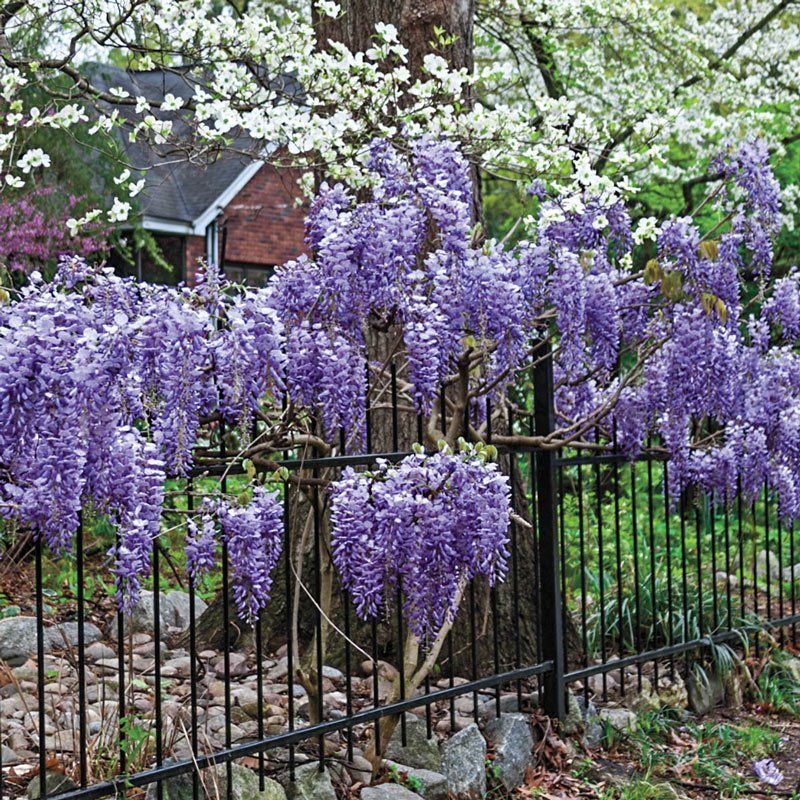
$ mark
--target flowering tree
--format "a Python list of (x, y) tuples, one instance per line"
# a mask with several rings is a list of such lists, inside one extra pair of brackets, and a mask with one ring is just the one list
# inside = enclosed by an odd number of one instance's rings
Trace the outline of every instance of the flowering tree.
[[(313, 20), (302, 3), (293, 11), (284, 4), (251, 3), (242, 11), (207, 0), (161, 0), (156, 3), (120, 2), (111, 11), (104, 2), (19, 2), (3, 7), (1, 40), (2, 96), (11, 111), (0, 120), (0, 140), (5, 186), (16, 186), (50, 163), (47, 151), (26, 143), (38, 128), (86, 125), (98, 136), (122, 127), (124, 134), (147, 140), (171, 159), (182, 152), (196, 159), (210, 158), (243, 131), (256, 142), (251, 154), (258, 158), (285, 158), (284, 144), (292, 160), (356, 185), (367, 179), (361, 156), (375, 135), (399, 141), (437, 132), (460, 141), (468, 158), (511, 180), (540, 177), (563, 192), (581, 191), (590, 183), (600, 189), (677, 186), (691, 210), (693, 194), (702, 194), (708, 160), (733, 134), (759, 132), (778, 155), (797, 138), (797, 18), (790, 0), (747, 0), (689, 8), (656, 0), (588, 2), (481, 2), (473, 19), (473, 3), (422, 3), (357, 0), (315, 2)], [(105, 58), (110, 48), (136, 68), (159, 67), (183, 78), (186, 91), (161, 98), (127, 96), (124, 91), (95, 84), (79, 58)], [(120, 196), (109, 212), (115, 222), (130, 211), (128, 195), (141, 189), (139, 175), (119, 175)]]
[(60, 256), (70, 254), (88, 256), (108, 249), (106, 238), (108, 231), (96, 223), (88, 225), (74, 235), (66, 223), (84, 203), (78, 197), (68, 196), (63, 204), (54, 196), (54, 189), (38, 189), (26, 192), (16, 197), (7, 196), (0, 203), (0, 265), (10, 272), (26, 273), (34, 270), (54, 267)]
[[(620, 446), (633, 456), (653, 439), (672, 458), (671, 497), (691, 483), (730, 497), (739, 482), (750, 495), (766, 480), (778, 492), (782, 515), (792, 519), (800, 507), (796, 448), (798, 275), (772, 279), (773, 244), (783, 212), (768, 158), (794, 136), (793, 71), (761, 67), (759, 56), (777, 26), (793, 42), (797, 26), (785, 3), (727, 6), (701, 23), (685, 15), (679, 37), (658, 4), (503, 5), (502, 14), (485, 14), (474, 73), (470, 3), (446, 3), (413, 20), (407, 3), (317, 3), (312, 23), (292, 11), (277, 17), (257, 2), (242, 13), (199, 0), (166, 0), (158, 3), (13, 3), (1, 17), (2, 92), (12, 111), (0, 121), (8, 187), (47, 167), (49, 154), (25, 142), (40, 127), (90, 123), (97, 136), (120, 128), (168, 152), (209, 158), (242, 131), (258, 142), (252, 156), (264, 159), (274, 143), (322, 177), (308, 213), (308, 255), (279, 269), (268, 288), (231, 294), (213, 270), (196, 290), (141, 287), (67, 259), (52, 286), (38, 279), (0, 313), (0, 347), (10, 374), (0, 376), (0, 507), (6, 517), (63, 549), (75, 528), (78, 508), (90, 503), (116, 521), (121, 531), (114, 553), (121, 604), (137, 596), (157, 534), (160, 482), (223, 456), (220, 427), (236, 430), (236, 458), (257, 475), (271, 475), (284, 448), (324, 455), (366, 447), (367, 409), (378, 415), (395, 377), (402, 431), (422, 431), (423, 455), (363, 477), (349, 474), (332, 487), (333, 519), (323, 519), (321, 558), (332, 548), (340, 571), (364, 615), (384, 613), (387, 587), (402, 585), (413, 624), (407, 647), (409, 691), (453, 618), (462, 581), (479, 574), (501, 577), (505, 490), (494, 471), (460, 454), (459, 440), (544, 448)], [(277, 508), (273, 495), (255, 489), (249, 508), (220, 499), (207, 503), (190, 527), (188, 561), (195, 577), (209, 567), (219, 540), (230, 548), (235, 599), (244, 618), (265, 609), (278, 550)], [(91, 46), (135, 53), (136, 67), (158, 66), (181, 75), (187, 91), (155, 99), (94, 87), (73, 56)], [(524, 185), (535, 213), (519, 221), (520, 243), (486, 241), (476, 218), (475, 162)], [(553, 352), (558, 428), (537, 437), (508, 431), (505, 392), (521, 373)], [(690, 183), (684, 216), (633, 219), (625, 198), (641, 178)], [(427, 521), (414, 509), (431, 506), (430, 525), (454, 550), (450, 591), (431, 598), (426, 571), (413, 568)], [(469, 503), (486, 507), (492, 529), (451, 526), (462, 511), (437, 478), (456, 474)], [(615, 66), (603, 45), (616, 37), (646, 70), (651, 87)], [(313, 480), (301, 472), (285, 478), (312, 515), (324, 515)], [(64, 31), (48, 48), (32, 47), (26, 32), (52, 24)], [(72, 81), (43, 105), (30, 100), (55, 74)], [(381, 536), (350, 561), (342, 543), (360, 542), (366, 523)], [(410, 522), (400, 530), (384, 519), (389, 490)], [(728, 128), (709, 96), (722, 85), (736, 125)], [(516, 74), (501, 58), (482, 68), (483, 47), (521, 60)], [(763, 77), (757, 88), (726, 79), (729, 70)], [(407, 572), (386, 565), (398, 550), (411, 555)], [(117, 184), (134, 195), (142, 181), (124, 171)], [(695, 206), (714, 220), (701, 230), (689, 213)], [(129, 202), (121, 196), (107, 219), (125, 218)], [(642, 35), (659, 42), (655, 53), (639, 52)], [(745, 123), (765, 136), (731, 137)], [(306, 664), (300, 675), (313, 694), (313, 666)], [(475, 534), (483, 544), (470, 548), (461, 537)], [(674, 153), (691, 153), (685, 172)], [(621, 104), (617, 116), (597, 96)], [(758, 287), (755, 302), (745, 290), (746, 281)], [(331, 570), (321, 604), (330, 602)]]

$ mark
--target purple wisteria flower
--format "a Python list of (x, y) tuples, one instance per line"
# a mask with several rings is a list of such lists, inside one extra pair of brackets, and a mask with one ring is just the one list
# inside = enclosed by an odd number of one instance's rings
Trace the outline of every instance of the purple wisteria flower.
[(510, 487), (495, 465), (469, 454), (440, 453), (433, 455), (413, 454), (394, 466), (382, 461), (374, 472), (358, 473), (348, 468), (331, 489), (332, 557), (360, 617), (378, 617), (401, 586), (407, 624), (420, 640), (431, 639), (457, 611), (459, 596), (468, 580), (483, 574), (493, 583), (504, 578), (508, 554), (508, 530), (510, 511)]
[(753, 762), (752, 767), (753, 771), (759, 780), (771, 786), (778, 786), (783, 782), (784, 776), (770, 757)]

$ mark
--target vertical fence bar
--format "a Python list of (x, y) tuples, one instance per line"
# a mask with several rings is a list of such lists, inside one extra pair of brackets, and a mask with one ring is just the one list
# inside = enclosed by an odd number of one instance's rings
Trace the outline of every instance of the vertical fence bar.
[[(512, 588), (512, 603), (514, 618), (518, 619), (520, 614), (519, 597), (520, 585), (519, 574), (518, 536), (518, 527), (512, 519), (510, 526), (512, 568), (511, 572)], [(509, 455), (510, 506), (513, 510), (516, 506), (517, 497), (516, 488), (516, 458), (513, 450)], [(507, 404), (508, 410), (507, 430), (510, 437), (514, 436), (514, 421), (513, 406), (509, 399)], [(520, 637), (516, 637), (515, 644), (514, 667), (518, 669), (521, 665), (521, 646)], [(516, 680), (517, 702), (520, 707), (522, 703), (522, 681)]]
[[(578, 519), (579, 547), (580, 586), (581, 606), (581, 637), (583, 653), (583, 667), (587, 668), (589, 664), (589, 656), (587, 610), (587, 596), (586, 573), (587, 568), (585, 540), (583, 468), (579, 463), (577, 467)], [(583, 683), (584, 708), (588, 708), (589, 698), (589, 685), (587, 679)]]
[[(127, 769), (126, 736), (124, 725), (127, 715), (125, 672), (125, 650), (124, 646), (125, 636), (125, 621), (122, 609), (118, 609), (116, 617), (117, 622), (118, 664), (118, 711), (117, 715), (119, 755), (119, 774), (124, 775)], [(116, 547), (120, 548), (120, 535), (116, 533)], [(126, 794), (123, 789), (122, 796)]]
[[(195, 580), (191, 575), (188, 582), (189, 600), (189, 645), (190, 667), (190, 737), (192, 757), (196, 758), (198, 751), (198, 690), (196, 620), (197, 622)], [(194, 481), (190, 476), (187, 483), (187, 509), (190, 515), (194, 512)], [(192, 800), (199, 800), (199, 777), (198, 770), (192, 769)]]
[[(79, 510), (76, 546), (77, 608), (78, 642), (77, 664), (78, 670), (79, 741), (79, 752), (80, 784), (81, 788), (85, 788), (87, 784), (88, 767), (87, 758), (88, 751), (87, 736), (86, 660), (85, 647), (85, 600), (84, 577), (84, 536), (83, 513)], [(0, 787), (0, 797), (2, 797), (2, 787)]]
[(47, 795), (46, 782), (46, 754), (45, 731), (45, 695), (44, 691), (45, 679), (44, 647), (43, 590), (42, 559), (42, 537), (38, 534), (35, 545), (35, 579), (36, 601), (37, 637), (37, 681), (38, 703), (38, 769), (39, 795), (42, 800), (46, 800)]
[[(641, 620), (641, 595), (639, 553), (639, 537), (637, 507), (636, 474), (636, 462), (632, 461), (630, 466), (631, 512), (634, 581), (634, 622), (635, 626), (634, 637), (634, 645), (637, 653), (642, 651), (641, 632), (642, 627)], [(638, 660), (636, 664), (637, 686), (639, 693), (642, 689), (642, 663)]]
[[(599, 461), (594, 465), (595, 479), (598, 555), (599, 620), (600, 628), (600, 637), (599, 648), (601, 663), (607, 663), (606, 639), (605, 576), (604, 534), (603, 527), (603, 498), (600, 465)], [(605, 702), (608, 698), (607, 672), (604, 671), (601, 676), (602, 684), (602, 698)], [(600, 442), (600, 433), (598, 429), (596, 439)]]
[[(622, 659), (625, 649), (623, 622), (623, 587), (621, 541), (620, 518), (620, 482), (618, 461), (615, 457), (613, 465), (614, 495), (614, 521), (617, 595), (617, 627), (618, 657)], [(619, 675), (620, 698), (625, 696), (625, 668), (620, 666)], [(615, 421), (613, 434), (614, 452), (617, 453), (617, 442), (616, 423)]]
[[(154, 648), (154, 699), (156, 758), (156, 765), (160, 767), (163, 763), (162, 705), (161, 668), (161, 626), (160, 613), (161, 609), (160, 600), (160, 558), (159, 543), (156, 538), (153, 543), (152, 565), (153, 579)], [(156, 784), (156, 800), (163, 800), (163, 783), (159, 780)], [(134, 677), (131, 673), (131, 680), (133, 683)]]
[[(670, 523), (671, 511), (669, 489), (668, 464), (664, 460), (663, 465), (663, 489), (665, 524), (665, 535), (667, 582), (668, 628), (668, 645), (671, 646), (675, 643), (674, 626), (673, 591), (672, 557), (671, 553), (672, 543), (670, 533)], [(669, 661), (670, 676), (671, 680), (675, 681), (675, 657), (671, 655)]]
[[(541, 586), (541, 613), (543, 629), (550, 633), (543, 638), (543, 658), (553, 663), (553, 668), (546, 673), (543, 683), (543, 708), (548, 715), (563, 719), (566, 711), (565, 700), (562, 601), (559, 574), (559, 547), (556, 520), (556, 464), (553, 450), (542, 449), (536, 456), (537, 480), (539, 545), (538, 552)], [(554, 430), (554, 390), (552, 357), (549, 342), (543, 342), (544, 357), (538, 360), (534, 370), (534, 411), (536, 435), (546, 436)]]
[[(659, 646), (660, 642), (658, 633), (660, 625), (661, 617), (657, 604), (656, 561), (656, 548), (654, 518), (654, 500), (652, 458), (647, 459), (647, 496), (648, 518), (648, 540), (650, 575), (651, 619), (650, 646)], [(659, 673), (659, 661), (654, 658), (653, 665), (653, 686), (658, 691)]]
[[(284, 558), (285, 596), (286, 616), (285, 620), (287, 636), (287, 703), (288, 729), (291, 733), (294, 729), (294, 688), (295, 670), (294, 663), (293, 608), (292, 560), (291, 509), (290, 484), (287, 479), (284, 483)], [(289, 770), (290, 782), (295, 780), (295, 744), (289, 744)]]

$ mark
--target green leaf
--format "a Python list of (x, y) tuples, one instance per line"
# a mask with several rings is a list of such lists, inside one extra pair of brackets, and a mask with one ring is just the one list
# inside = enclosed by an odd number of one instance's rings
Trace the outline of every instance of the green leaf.
[(718, 240), (709, 240), (699, 243), (698, 250), (700, 257), (709, 260), (717, 260), (719, 253)]
[(645, 283), (649, 285), (661, 279), (663, 275), (660, 265), (657, 259), (649, 259), (645, 266), (643, 278)]

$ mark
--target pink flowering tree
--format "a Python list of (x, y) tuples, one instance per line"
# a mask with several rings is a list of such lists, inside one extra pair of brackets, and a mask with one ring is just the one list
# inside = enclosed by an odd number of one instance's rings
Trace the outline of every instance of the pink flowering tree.
[(4, 196), (0, 204), (0, 265), (10, 273), (29, 273), (34, 270), (53, 270), (60, 256), (69, 254), (87, 257), (105, 252), (108, 248), (109, 227), (91, 222), (72, 233), (68, 221), (80, 216), (85, 202), (82, 198), (72, 195), (64, 197), (53, 188), (38, 188), (13, 196)]

